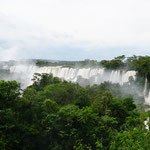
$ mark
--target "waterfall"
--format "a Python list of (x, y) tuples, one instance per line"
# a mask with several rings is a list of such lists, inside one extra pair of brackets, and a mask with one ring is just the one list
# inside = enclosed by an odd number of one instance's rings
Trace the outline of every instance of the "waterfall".
[(145, 104), (150, 105), (150, 89), (147, 95), (147, 86), (148, 82), (146, 77), (145, 81), (143, 93), (145, 101)]
[(150, 105), (150, 90), (148, 94), (149, 95), (144, 95), (145, 103), (145, 104)]
[(144, 121), (145, 129), (149, 130), (149, 125), (148, 124), (150, 119), (149, 118), (148, 116), (147, 119)]
[(38, 67), (34, 65), (28, 65), (20, 64), (22, 65), (18, 65), (7, 67), (6, 66), (4, 67), (10, 70), (10, 73), (14, 74), (13, 79), (14, 79), (22, 83), (24, 87), (25, 87), (32, 84), (31, 78), (32, 79), (34, 73), (52, 73), (54, 77), (58, 77), (64, 80), (70, 81), (73, 82), (79, 82), (79, 85), (82, 78), (82, 83), (89, 82), (86, 84), (91, 84), (89, 85), (95, 84), (99, 84), (105, 82), (103, 81), (108, 81), (114, 83), (118, 83), (122, 85), (124, 83), (129, 81), (129, 77), (131, 76), (135, 79), (136, 72), (134, 71), (126, 71), (128, 72), (117, 70), (107, 71), (103, 68), (70, 68), (59, 66), (58, 66)]
[[(70, 68), (59, 66), (55, 66), (39, 67), (34, 65), (24, 64), (16, 64), (18, 65), (8, 66), (3, 66), (2, 70), (3, 69), (5, 69), (10, 71), (10, 76), (8, 76), (5, 78), (3, 77), (4, 80), (16, 80), (16, 81), (21, 83), (22, 88), (26, 88), (28, 86), (32, 84), (32, 80), (34, 72), (35, 73), (52, 73), (54, 77), (58, 77), (64, 80), (73, 82), (77, 82), (82, 85), (86, 86), (87, 85), (100, 84), (106, 81), (114, 83), (118, 83), (121, 85), (129, 81), (129, 77), (132, 76), (135, 81), (136, 76), (136, 72), (134, 71), (126, 71), (114, 70), (110, 71), (106, 70), (103, 68)], [(148, 91), (147, 89), (148, 85), (148, 81), (146, 77), (143, 91), (143, 95), (145, 100), (145, 104), (146, 104), (150, 105), (150, 90)], [(0, 78), (1, 80), (1, 76)]]
[(143, 93), (143, 95), (146, 95), (147, 91), (147, 79), (146, 77), (145, 81)]

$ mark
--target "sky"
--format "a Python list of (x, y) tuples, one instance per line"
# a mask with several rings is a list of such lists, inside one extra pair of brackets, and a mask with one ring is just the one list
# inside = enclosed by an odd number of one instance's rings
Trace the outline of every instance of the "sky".
[(75, 60), (92, 59), (96, 60), (109, 59), (125, 54), (126, 56), (139, 55), (150, 55), (150, 0), (0, 0), (0, 60), (25, 59), (42, 59), (65, 60)]

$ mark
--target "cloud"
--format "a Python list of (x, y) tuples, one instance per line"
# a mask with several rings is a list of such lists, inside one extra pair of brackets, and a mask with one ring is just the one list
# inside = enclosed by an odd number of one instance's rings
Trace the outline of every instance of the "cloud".
[(17, 47), (14, 47), (6, 49), (0, 48), (0, 60), (2, 61), (15, 60), (20, 59), (19, 49)]
[(150, 39), (150, 1), (148, 0), (109, 0), (75, 0), (35, 0), (1, 0), (0, 3), (0, 55), (6, 51), (13, 51), (13, 49), (17, 49), (17, 53), (13, 52), (13, 57), (16, 58), (21, 57), (28, 58), (73, 59), (75, 60), (80, 59), (91, 58), (93, 59), (110, 58), (115, 55), (126, 54), (148, 55), (150, 47), (149, 39)]

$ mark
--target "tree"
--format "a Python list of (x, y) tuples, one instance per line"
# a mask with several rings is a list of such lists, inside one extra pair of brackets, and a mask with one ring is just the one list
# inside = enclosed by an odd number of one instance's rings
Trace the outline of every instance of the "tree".
[(148, 150), (150, 146), (150, 142), (149, 144), (150, 138), (150, 134), (146, 129), (142, 129), (138, 128), (137, 129), (126, 131), (121, 132), (116, 135), (118, 136), (115, 136), (111, 143), (110, 149), (113, 150), (120, 149), (124, 149), (141, 150)]
[(49, 114), (52, 113), (54, 113), (59, 110), (59, 108), (58, 104), (54, 101), (50, 99), (45, 99), (42, 105), (43, 111)]
[(18, 102), (19, 97), (21, 94), (20, 84), (15, 81), (0, 81), (0, 109), (11, 108), (11, 106), (14, 110), (17, 100)]
[(86, 89), (82, 88), (81, 88), (76, 98), (76, 100), (75, 104), (79, 106), (79, 108), (82, 108), (86, 106), (90, 106), (91, 100), (90, 102), (90, 97), (89, 96)]
[(61, 81), (59, 78), (55, 77), (53, 77), (53, 74), (41, 73), (43, 74), (35, 73), (32, 80), (33, 82), (33, 87), (38, 91), (42, 90), (43, 88), (50, 84), (60, 83)]

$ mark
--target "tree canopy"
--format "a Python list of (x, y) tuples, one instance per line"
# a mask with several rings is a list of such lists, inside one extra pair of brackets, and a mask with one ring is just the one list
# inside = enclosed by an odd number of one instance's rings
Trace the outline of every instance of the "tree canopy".
[[(35, 74), (33, 80), (33, 84), (22, 91), (19, 84), (14, 81), (0, 81), (0, 149), (3, 150), (71, 150), (97, 150), (102, 149), (106, 150), (127, 149), (149, 149), (149, 145), (150, 135), (149, 131), (145, 129), (143, 122), (149, 114), (147, 116), (143, 117), (144, 112), (138, 111), (133, 99), (134, 98), (123, 96), (120, 90), (121, 86), (117, 84), (106, 82), (100, 85), (97, 85), (82, 87), (78, 84), (65, 81), (62, 81), (51, 74)], [(115, 59), (123, 60), (125, 57), (121, 57)]]

